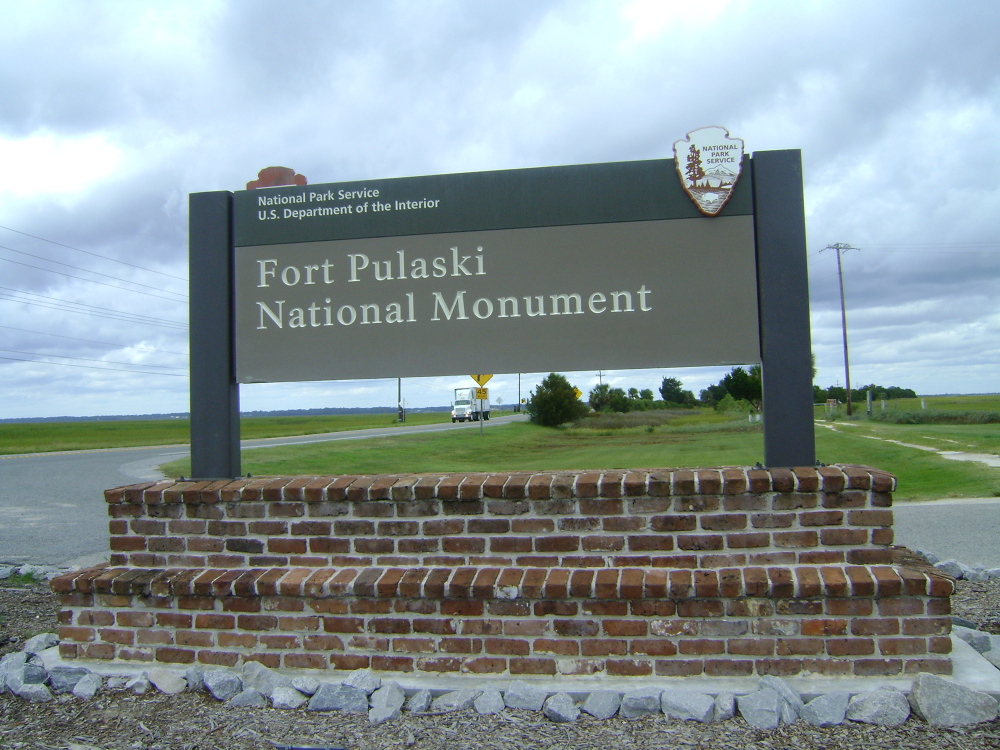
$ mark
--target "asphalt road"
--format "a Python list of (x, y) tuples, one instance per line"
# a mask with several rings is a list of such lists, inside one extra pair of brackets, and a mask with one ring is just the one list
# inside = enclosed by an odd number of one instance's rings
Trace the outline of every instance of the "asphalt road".
[[(107, 559), (109, 542), (107, 509), (103, 498), (104, 489), (162, 478), (157, 466), (186, 457), (188, 445), (0, 456), (0, 563), (70, 566), (95, 564)], [(393, 427), (303, 436), (242, 441), (243, 449), (344, 440), (358, 440), (372, 437), (463, 429), (480, 430), (479, 423), (449, 423)], [(481, 425), (487, 428), (526, 418), (522, 414), (489, 420)]]
[[(163, 446), (146, 448), (0, 456), (0, 563), (59, 565), (90, 565), (108, 558), (107, 514), (103, 496), (104, 489), (161, 478), (157, 466), (186, 456), (188, 446)], [(935, 553), (943, 559), (957, 559), (966, 564), (1000, 568), (1000, 498), (985, 499), (949, 500), (895, 505), (895, 543)], [(243, 441), (244, 450), (267, 446), (364, 439), (379, 436), (460, 429), (480, 429), (477, 423), (394, 427), (306, 436)], [(525, 417), (518, 416), (496, 419), (482, 424), (487, 428)]]

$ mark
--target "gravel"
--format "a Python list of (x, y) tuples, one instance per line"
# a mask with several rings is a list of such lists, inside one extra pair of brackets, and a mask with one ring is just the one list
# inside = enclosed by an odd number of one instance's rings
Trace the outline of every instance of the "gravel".
[[(63, 693), (49, 703), (31, 703), (8, 694), (0, 695), (0, 747), (21, 750), (52, 748), (85, 750), (227, 750), (312, 746), (358, 750), (406, 749), (427, 750), (593, 750), (627, 746), (655, 750), (691, 747), (718, 750), (759, 750), (785, 748), (800, 750), (855, 750), (860, 747), (927, 750), (1000, 748), (1000, 720), (968, 727), (931, 727), (916, 717), (895, 728), (850, 723), (832, 727), (814, 727), (801, 720), (770, 731), (756, 730), (740, 718), (709, 724), (687, 721), (668, 721), (661, 715), (630, 720), (618, 718), (600, 720), (583, 713), (573, 723), (554, 723), (536, 712), (507, 708), (496, 714), (480, 715), (472, 708), (450, 713), (415, 715), (404, 711), (401, 718), (372, 725), (367, 715), (267, 708), (233, 708), (201, 692), (166, 696), (154, 690), (142, 695), (105, 688), (88, 702)], [(55, 600), (45, 584), (4, 587), (0, 581), (0, 655), (21, 649), (28, 636), (57, 629)], [(977, 624), (981, 630), (1000, 634), (1000, 579), (977, 582), (960, 581), (953, 602), (954, 613)]]

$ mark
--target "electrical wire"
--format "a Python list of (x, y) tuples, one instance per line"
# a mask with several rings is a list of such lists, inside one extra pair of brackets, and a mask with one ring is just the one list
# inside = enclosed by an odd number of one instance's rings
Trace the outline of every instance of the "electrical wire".
[(188, 299), (188, 295), (137, 282), (77, 266), (19, 250), (4, 245), (0, 245), (0, 249), (16, 253), (47, 262), (67, 267), (76, 270), (94, 274), (106, 278), (141, 287), (148, 289), (163, 291), (169, 294), (174, 294), (184, 299)]
[(183, 300), (167, 297), (137, 290), (129, 289), (99, 281), (85, 278), (66, 273), (29, 264), (5, 258), (0, 258), (0, 261), (11, 263), (31, 268), (61, 275), (75, 279), (112, 288), (121, 291), (131, 292), (149, 297), (155, 297), (174, 302), (183, 302)]
[(146, 372), (117, 368), (96, 367), (89, 365), (82, 365), (70, 363), (55, 362), (33, 359), (26, 359), (14, 357), (9, 357), (0, 355), (0, 359), (12, 361), (31, 362), (31, 363), (75, 367), (79, 368), (125, 372), (144, 375), (181, 377), (188, 378), (187, 374), (174, 373)]
[(8, 227), (0, 225), (0, 229), (2, 229), (45, 242), (99, 258), (156, 274), (183, 281), (187, 281), (186, 278), (177, 276), (153, 269), (113, 258), (41, 237)]
[[(182, 323), (125, 312), (113, 311), (87, 304), (62, 300), (41, 295), (0, 286), (0, 290), (9, 290), (8, 292), (0, 291), (0, 298), (19, 303), (57, 310), (84, 314), (129, 322), (186, 330), (188, 326)], [(42, 302), (10, 296), (10, 292), (23, 295), (28, 295), (39, 298)], [(88, 309), (78, 309), (68, 305), (74, 305), (78, 307)]]
[(108, 364), (117, 364), (135, 367), (143, 367), (186, 371), (186, 368), (177, 367), (162, 365), (151, 365), (139, 363), (121, 362), (82, 357), (76, 357), (67, 355), (45, 354), (0, 348), (0, 351), (11, 353), (42, 357), (56, 357), (62, 359), (70, 359), (82, 361), (100, 362)]
[[(35, 334), (55, 337), (95, 344), (103, 345), (118, 348), (129, 348), (133, 345), (118, 344), (109, 342), (98, 341), (63, 335), (37, 331), (10, 326), (0, 325), (0, 328)], [(187, 357), (188, 353), (175, 352), (152, 347), (149, 351), (165, 354)]]

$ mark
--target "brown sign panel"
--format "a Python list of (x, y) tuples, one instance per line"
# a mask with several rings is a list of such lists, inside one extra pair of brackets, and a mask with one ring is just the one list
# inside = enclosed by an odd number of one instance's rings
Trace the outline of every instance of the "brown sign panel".
[(471, 372), (525, 372), (719, 365), (760, 361), (753, 216), (739, 215), (714, 218), (652, 220), (455, 232), (243, 246), (236, 249), (236, 305), (237, 379), (242, 383), (449, 375)]

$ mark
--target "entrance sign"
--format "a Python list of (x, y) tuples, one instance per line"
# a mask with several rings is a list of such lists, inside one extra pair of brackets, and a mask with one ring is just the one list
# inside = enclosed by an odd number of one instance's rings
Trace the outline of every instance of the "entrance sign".
[[(466, 371), (525, 372), (763, 363), (766, 461), (770, 467), (814, 464), (811, 371), (801, 163), (798, 151), (761, 152), (739, 160), (742, 178), (698, 187), (728, 193), (712, 217), (686, 195), (673, 159), (392, 179), (322, 185), (298, 185), (191, 195), (191, 307), (192, 475), (201, 479), (239, 474), (239, 383), (440, 375)], [(735, 152), (723, 143), (713, 153), (731, 167)]]
[(518, 170), (241, 191), (235, 194), (235, 283), (237, 380), (242, 383), (447, 375), (474, 369), (529, 372), (593, 370), (613, 362), (618, 369), (752, 363), (759, 361), (755, 249), (750, 186), (736, 192), (724, 215), (707, 222), (683, 195), (670, 160)]

